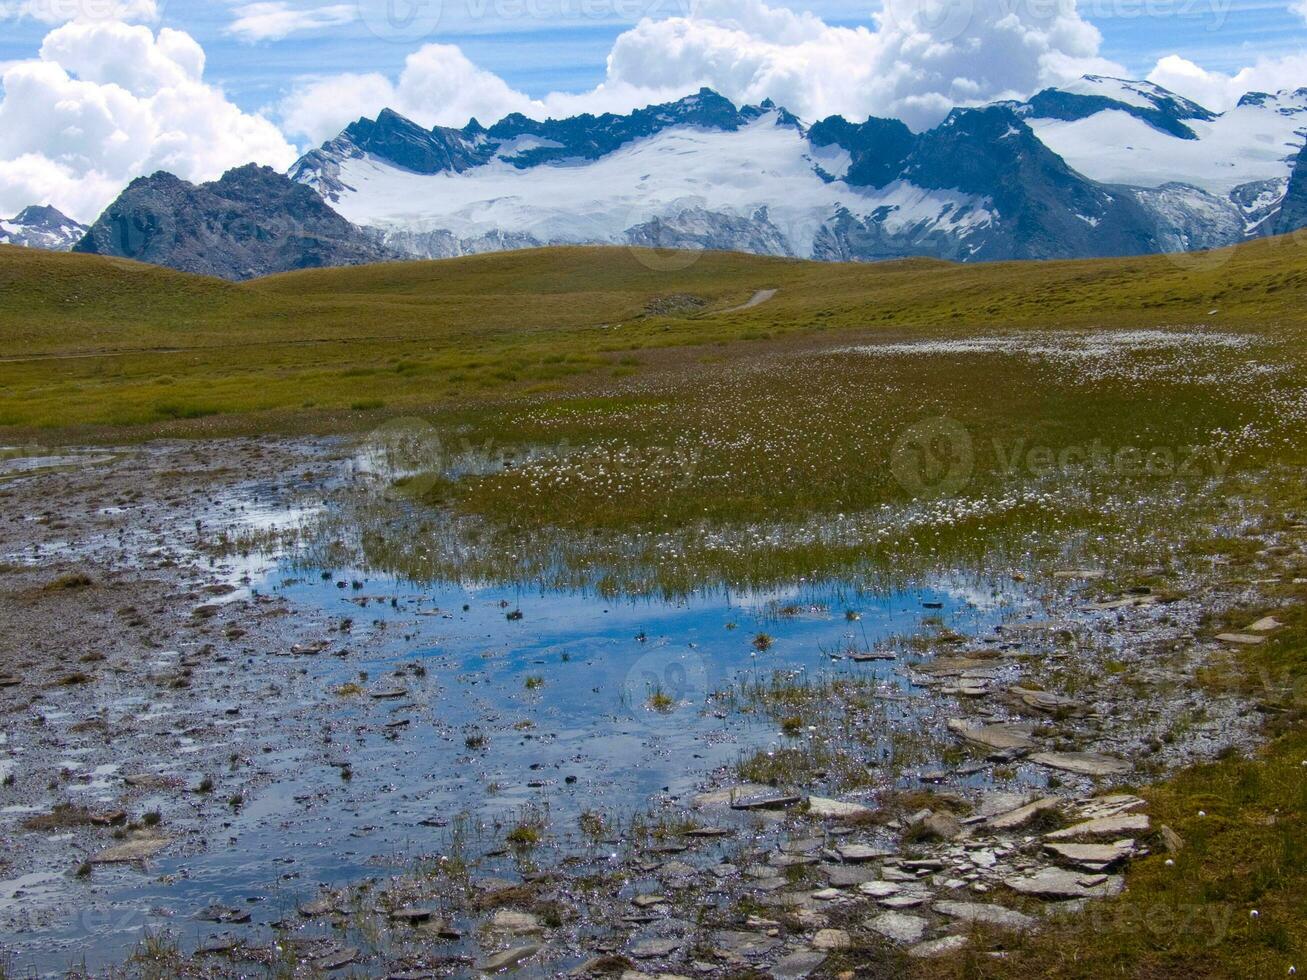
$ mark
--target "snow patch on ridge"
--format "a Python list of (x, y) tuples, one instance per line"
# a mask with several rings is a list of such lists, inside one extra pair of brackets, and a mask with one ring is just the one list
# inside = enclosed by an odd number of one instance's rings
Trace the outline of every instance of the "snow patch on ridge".
[[(772, 251), (810, 257), (819, 230), (841, 207), (861, 216), (875, 214), (888, 232), (940, 222), (954, 235), (987, 226), (994, 218), (983, 199), (954, 192), (925, 190), (901, 181), (879, 190), (852, 188), (839, 178), (849, 169), (849, 153), (836, 147), (814, 148), (796, 127), (776, 125), (780, 114), (772, 110), (733, 132), (679, 125), (624, 145), (597, 160), (552, 162), (522, 169), (510, 161), (525, 148), (518, 140), (489, 163), (460, 173), (414, 174), (367, 156), (340, 161), (339, 179), (348, 189), (334, 205), (350, 222), (376, 228), (397, 241), (404, 236), (448, 233), (454, 240), (481, 241), (492, 235), (539, 243), (628, 243), (630, 230), (670, 217), (699, 213), (703, 235), (712, 233), (702, 215), (720, 215), (755, 223), (764, 212)], [(736, 241), (710, 242), (707, 247), (738, 248)]]

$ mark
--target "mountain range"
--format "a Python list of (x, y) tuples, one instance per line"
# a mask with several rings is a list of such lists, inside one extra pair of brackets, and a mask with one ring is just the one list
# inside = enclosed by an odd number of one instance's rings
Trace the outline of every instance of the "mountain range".
[(1029, 100), (954, 110), (938, 127), (917, 134), (895, 119), (852, 121), (836, 116), (808, 124), (771, 102), (740, 108), (708, 88), (678, 101), (631, 112), (540, 121), (513, 114), (491, 125), (425, 128), (390, 110), (357, 122), (298, 161), (285, 176), (248, 166), (198, 188), (163, 173), (135, 181), (82, 238), (77, 250), (124, 255), (233, 279), (288, 269), (412, 257), (437, 257), (552, 244), (619, 244), (722, 249), (830, 260), (872, 260), (923, 255), (962, 261), (1099, 257), (1203, 249), (1294, 230), (1307, 222), (1307, 90), (1250, 94), (1222, 115), (1150, 83), (1088, 76), (1073, 85), (1042, 91)]

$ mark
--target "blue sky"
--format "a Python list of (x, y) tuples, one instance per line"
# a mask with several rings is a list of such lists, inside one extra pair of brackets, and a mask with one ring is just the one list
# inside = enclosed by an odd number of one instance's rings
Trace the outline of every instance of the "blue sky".
[[(212, 179), (230, 167), (253, 161), (284, 170), (304, 151), (334, 137), (349, 123), (389, 107), (425, 126), (491, 123), (512, 112), (560, 117), (583, 112), (618, 111), (673, 100), (707, 84), (740, 105), (772, 98), (804, 119), (895, 117), (919, 131), (938, 124), (956, 106), (1024, 98), (1045, 87), (1075, 83), (1086, 72), (1148, 79), (1221, 112), (1233, 106), (1245, 92), (1307, 87), (1307, 0), (791, 0), (534, 0), (0, 0), (0, 217), (31, 203), (52, 203), (75, 217), (93, 217), (131, 178), (163, 169), (195, 182)], [(403, 17), (418, 3), (411, 25)], [(384, 16), (389, 3), (400, 18)]]
[[(1161, 56), (1178, 53), (1210, 70), (1231, 72), (1262, 57), (1278, 57), (1307, 49), (1307, 20), (1291, 11), (1289, 0), (1092, 0), (1079, 3), (1080, 14), (1103, 33), (1102, 56), (1128, 67), (1135, 76), (1143, 77)], [(226, 32), (233, 19), (233, 7), (218, 1), (166, 0), (158, 24), (185, 29), (201, 43), (208, 57), (206, 80), (219, 85), (241, 107), (252, 112), (275, 102), (298, 77), (322, 73), (377, 71), (395, 75), (418, 42), (382, 40), (359, 21), (268, 41), (247, 44)], [(509, 16), (446, 17), (429, 39), (459, 46), (472, 61), (534, 98), (553, 91), (585, 91), (603, 79), (606, 58), (616, 37), (638, 18), (620, 12), (651, 10), (668, 16), (686, 9), (682, 0), (648, 4), (607, 4), (620, 13), (563, 19), (556, 15), (514, 16), (513, 0), (488, 1), (484, 9), (509, 10)], [(833, 26), (869, 26), (875, 2), (851, 3), (844, 0), (783, 3), (795, 11), (811, 11)], [(32, 58), (49, 26), (29, 19), (4, 23), (0, 60)], [(578, 0), (548, 0), (540, 6), (547, 11), (595, 8)], [(307, 8), (325, 4), (301, 3)]]

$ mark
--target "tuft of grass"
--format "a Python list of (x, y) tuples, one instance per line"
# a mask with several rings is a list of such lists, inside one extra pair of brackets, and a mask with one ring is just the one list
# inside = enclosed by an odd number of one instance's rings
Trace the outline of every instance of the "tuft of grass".
[(94, 587), (94, 581), (90, 576), (84, 573), (69, 573), (60, 576), (42, 586), (43, 591), (50, 592), (77, 590)]
[(672, 711), (676, 704), (676, 700), (660, 686), (653, 689), (650, 693), (647, 701), (648, 707), (655, 711), (662, 713), (668, 713)]
[(540, 844), (544, 840), (543, 828), (537, 824), (524, 822), (517, 825), (506, 835), (506, 842), (515, 847), (532, 848)]

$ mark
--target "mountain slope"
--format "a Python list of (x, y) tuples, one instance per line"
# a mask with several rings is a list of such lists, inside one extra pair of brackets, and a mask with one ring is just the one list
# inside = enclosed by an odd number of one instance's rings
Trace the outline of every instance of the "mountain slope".
[(1274, 231), (1278, 234), (1287, 234), (1307, 227), (1307, 147), (1298, 155), (1281, 208), (1275, 220)]
[(857, 125), (835, 116), (809, 128), (772, 103), (737, 108), (718, 94), (704, 90), (686, 99), (631, 114), (535, 122), (515, 115), (486, 129), (474, 122), (462, 130), (423, 129), (391, 113), (353, 124), (342, 136), (307, 155), (290, 171), (293, 178), (316, 188), (350, 221), (377, 229), (388, 245), (416, 256), (435, 257), (550, 244), (628, 244), (737, 250), (787, 256), (864, 260), (919, 255), (965, 260), (1134, 254), (1158, 249), (1158, 240), (1145, 213), (1130, 198), (1111, 194), (1072, 170), (1040, 143), (1011, 106), (958, 111), (938, 129), (917, 136), (899, 121), (873, 119)]
[(915, 135), (898, 120), (826, 118), (809, 127), (772, 103), (737, 108), (712, 90), (629, 114), (535, 121), (516, 114), (491, 126), (425, 129), (391, 112), (352, 124), (341, 136), (307, 155), (290, 171), (293, 179), (311, 185), (354, 223), (373, 228), (389, 246), (414, 256), (435, 257), (553, 244), (627, 244), (726, 249), (822, 259), (867, 260), (919, 255), (962, 260), (1090, 257), (1219, 247), (1286, 228), (1279, 216), (1294, 158), (1307, 140), (1307, 92), (1248, 95), (1234, 111), (1220, 115), (1151, 83), (1087, 76), (1076, 84), (1041, 92), (1028, 101), (955, 111), (940, 127)]
[(297, 268), (459, 255), (552, 245), (610, 244), (731, 251), (826, 260), (877, 260), (920, 255), (962, 261), (1099, 257), (1215, 248), (1302, 226), (1303, 177), (1290, 188), (1290, 175), (1307, 139), (1307, 91), (1247, 95), (1232, 111), (1219, 115), (1150, 83), (1086, 75), (1080, 82), (1017, 102), (957, 110), (935, 129), (915, 134), (898, 120), (828, 118), (809, 126), (770, 101), (740, 108), (711, 90), (632, 112), (539, 121), (515, 114), (495, 123), (426, 129), (390, 110), (357, 122), (295, 163), (286, 178), (248, 166), (197, 188), (162, 173), (132, 184), (78, 246), (238, 280)]
[(249, 165), (227, 172), (220, 180), (196, 186), (164, 172), (133, 181), (94, 224), (73, 251), (129, 258), (190, 272), (239, 280), (295, 269), (367, 263), (395, 258), (397, 254), (384, 248), (329, 207), (314, 191), (267, 168)]
[(12, 219), (0, 220), (0, 244), (9, 244), (55, 251), (69, 251), (85, 234), (88, 228), (50, 206), (29, 206)]

